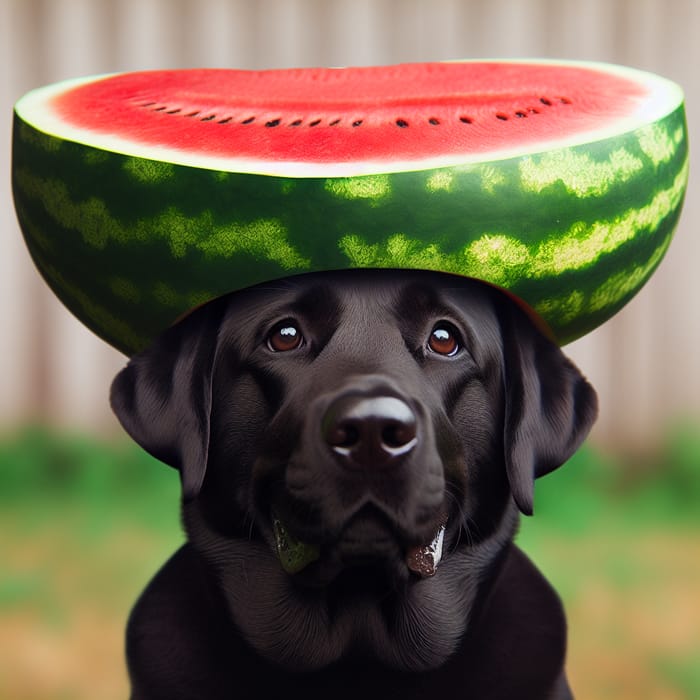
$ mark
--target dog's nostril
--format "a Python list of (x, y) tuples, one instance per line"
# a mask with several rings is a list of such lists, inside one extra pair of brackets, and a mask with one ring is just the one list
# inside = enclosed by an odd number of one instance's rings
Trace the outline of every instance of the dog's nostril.
[(412, 450), (417, 443), (417, 422), (415, 414), (405, 402), (397, 398), (384, 396), (375, 397), (358, 395), (345, 395), (333, 402), (324, 416), (322, 424), (322, 432), (326, 443), (348, 466), (361, 467), (377, 467), (388, 466)]
[(348, 448), (354, 446), (359, 441), (360, 435), (358, 428), (349, 421), (345, 421), (337, 424), (332, 424), (326, 432), (326, 440), (329, 445), (333, 447), (343, 447)]
[(414, 421), (401, 422), (399, 421), (389, 423), (382, 431), (381, 435), (382, 441), (385, 445), (391, 448), (399, 448), (406, 445), (416, 438), (416, 426)]

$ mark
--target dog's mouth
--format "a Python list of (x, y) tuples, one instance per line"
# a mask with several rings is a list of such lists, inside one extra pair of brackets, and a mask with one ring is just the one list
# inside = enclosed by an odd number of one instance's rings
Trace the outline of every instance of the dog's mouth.
[[(271, 518), (277, 553), (282, 567), (288, 574), (293, 575), (299, 573), (321, 558), (322, 554), (322, 547), (316, 544), (305, 542), (297, 538), (277, 515), (273, 511)], [(413, 575), (422, 578), (429, 578), (434, 576), (443, 557), (444, 538), (448, 519), (446, 513), (442, 518), (431, 540), (409, 546), (403, 551), (403, 559), (406, 566)]]

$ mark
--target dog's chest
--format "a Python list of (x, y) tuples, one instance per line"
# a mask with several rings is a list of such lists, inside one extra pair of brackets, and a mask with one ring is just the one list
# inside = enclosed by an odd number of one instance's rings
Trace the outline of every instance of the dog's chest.
[(483, 606), (455, 654), (437, 670), (418, 673), (394, 671), (367, 659), (344, 659), (321, 670), (308, 673), (297, 673), (278, 667), (253, 651), (230, 621), (219, 592), (213, 590), (197, 559), (186, 546), (166, 565), (136, 607), (129, 626), (129, 663), (135, 699), (152, 697), (147, 688), (167, 689), (169, 699), (205, 697), (209, 700), (240, 698), (284, 698), (290, 693), (301, 695), (307, 700), (345, 700), (397, 698), (408, 700), (447, 696), (493, 700), (525, 698), (544, 700), (563, 672), (566, 629), (560, 603), (555, 593), (522, 553), (510, 546), (504, 566), (494, 586), (484, 595)]

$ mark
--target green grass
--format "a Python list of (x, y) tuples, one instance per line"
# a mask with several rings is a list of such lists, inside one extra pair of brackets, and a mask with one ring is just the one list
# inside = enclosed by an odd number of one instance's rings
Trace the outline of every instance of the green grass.
[(91, 537), (127, 518), (133, 523), (158, 531), (172, 528), (172, 514), (179, 497), (179, 479), (177, 473), (151, 457), (137, 446), (127, 441), (101, 442), (86, 436), (56, 434), (42, 428), (32, 427), (0, 442), (0, 508), (9, 509), (28, 528), (53, 517), (53, 508), (64, 509), (70, 503), (92, 520), (84, 536)]

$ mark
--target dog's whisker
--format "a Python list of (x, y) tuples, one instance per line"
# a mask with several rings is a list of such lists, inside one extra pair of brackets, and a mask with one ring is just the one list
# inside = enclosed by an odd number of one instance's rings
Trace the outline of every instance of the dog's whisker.
[(249, 521), (248, 536), (248, 540), (251, 541), (254, 539), (255, 521), (255, 515), (250, 512), (246, 514), (246, 517)]
[(469, 523), (471, 519), (467, 518), (463, 522), (463, 526), (460, 530), (460, 536), (462, 532), (466, 535), (467, 541), (467, 546), (471, 548), (474, 546), (474, 538)]
[[(467, 537), (467, 545), (471, 548), (474, 544), (474, 538), (471, 530), (476, 529), (477, 537), (479, 534), (478, 529), (478, 525), (471, 517), (466, 514), (461, 498), (451, 490), (449, 484), (445, 492), (446, 498), (449, 499), (457, 511), (458, 515), (458, 521), (461, 525), (457, 530), (457, 536), (450, 550), (451, 554), (458, 550), (461, 543), (463, 532)], [(474, 527), (469, 527), (471, 522)]]

